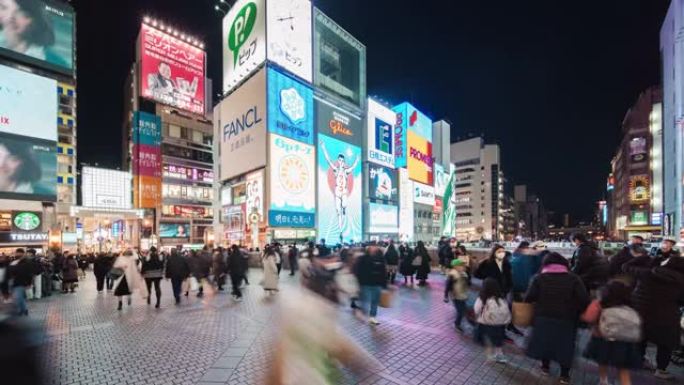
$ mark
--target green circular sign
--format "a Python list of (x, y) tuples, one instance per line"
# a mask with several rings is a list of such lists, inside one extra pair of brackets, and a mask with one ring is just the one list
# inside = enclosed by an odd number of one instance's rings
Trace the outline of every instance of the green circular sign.
[(14, 225), (19, 229), (26, 231), (31, 231), (36, 229), (40, 226), (41, 222), (39, 216), (34, 213), (28, 212), (24, 212), (16, 215), (14, 219)]

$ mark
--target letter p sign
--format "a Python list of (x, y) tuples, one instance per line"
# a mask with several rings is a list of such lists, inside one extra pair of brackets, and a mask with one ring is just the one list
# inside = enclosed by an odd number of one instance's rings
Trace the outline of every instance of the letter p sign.
[(253, 2), (249, 2), (241, 9), (237, 13), (229, 32), (228, 41), (228, 47), (233, 54), (234, 64), (236, 64), (239, 56), (239, 51), (241, 47), (248, 39), (253, 29), (257, 14), (257, 5)]

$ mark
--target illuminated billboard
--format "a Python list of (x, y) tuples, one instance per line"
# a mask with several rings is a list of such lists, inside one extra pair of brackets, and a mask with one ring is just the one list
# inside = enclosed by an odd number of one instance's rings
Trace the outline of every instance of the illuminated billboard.
[(121, 171), (90, 167), (84, 166), (81, 171), (81, 180), (82, 202), (83, 206), (88, 207), (97, 207), (117, 209), (130, 209), (132, 196), (131, 185), (132, 177), (130, 173)]
[(637, 175), (635, 176), (631, 176), (629, 180), (629, 195), (631, 203), (645, 203), (650, 201), (650, 190), (649, 175)]
[(197, 114), (204, 115), (205, 111), (205, 52), (201, 49), (167, 33), (161, 31), (147, 24), (143, 24), (140, 33), (140, 77), (141, 95), (146, 98)]
[(395, 163), (396, 167), (406, 167), (409, 155), (407, 145), (408, 138), (407, 137), (409, 131), (411, 131), (428, 142), (432, 143), (432, 121), (408, 102), (404, 102), (394, 107), (393, 110), (396, 114), (394, 139), (395, 151)]
[(365, 107), (366, 95), (366, 47), (350, 34), (319, 10), (314, 7), (314, 85), (332, 93), (338, 97), (361, 108)]
[(269, 0), (267, 4), (267, 27), (268, 33), (267, 56), (268, 60), (276, 63), (288, 71), (308, 82), (312, 82), (312, 5), (310, 0)]
[(160, 238), (190, 238), (190, 225), (185, 223), (160, 223), (159, 234)]
[(248, 216), (254, 213), (258, 214), (260, 222), (264, 220), (264, 170), (258, 170), (247, 175), (245, 184), (246, 188), (246, 212)]
[(169, 178), (182, 180), (196, 182), (209, 183), (213, 183), (214, 178), (213, 171), (186, 166), (181, 166), (169, 164), (164, 164), (162, 168), (162, 174), (164, 178)]
[(398, 233), (398, 207), (394, 205), (390, 205), (374, 203), (370, 203), (369, 210), (369, 233)]
[(162, 189), (162, 168), (161, 139), (161, 120), (159, 116), (136, 110), (133, 115), (132, 130), (132, 168), (134, 191), (134, 204), (136, 208), (156, 208), (161, 205)]
[(380, 165), (392, 168), (395, 168), (394, 149), (394, 126), (398, 115), (392, 110), (369, 98), (368, 100), (367, 125), (367, 146), (368, 152), (367, 156), (369, 161)]
[(269, 168), (270, 194), (269, 223), (270, 227), (300, 227), (313, 228), (315, 224), (315, 147), (294, 140), (270, 133), (270, 147)]
[(414, 202), (416, 203), (423, 204), (431, 206), (435, 206), (435, 196), (434, 187), (430, 186), (419, 183), (414, 183)]
[(276, 70), (268, 68), (268, 132), (276, 134), (310, 144), (314, 144), (314, 113), (313, 90), (308, 86)]
[(332, 243), (358, 241), (362, 239), (363, 218), (362, 213), (362, 156), (360, 148), (325, 135), (318, 135), (319, 140), (318, 173), (318, 231), (319, 237), (328, 240)]
[(8, 134), (0, 132), (0, 191), (0, 198), (46, 201), (56, 201), (56, 183), (57, 159), (55, 142), (33, 138)]
[(222, 44), (223, 60), (223, 92), (228, 92), (249, 76), (266, 58), (266, 15), (265, 0), (238, 0), (231, 8), (223, 20), (222, 30), (223, 34)]
[(74, 13), (72, 8), (63, 2), (40, 0), (2, 0), (0, 4), (0, 56), (7, 56), (25, 63), (72, 75), (74, 66)]
[(369, 164), (369, 196), (371, 199), (375, 199), (396, 202), (398, 201), (398, 183), (396, 171), (385, 167)]
[(647, 211), (632, 211), (631, 214), (630, 220), (630, 224), (634, 226), (648, 225), (649, 222), (648, 213)]
[(637, 163), (647, 160), (647, 155), (648, 151), (647, 146), (647, 139), (644, 137), (636, 137), (631, 139), (629, 146), (630, 147), (629, 152), (632, 162)]
[(326, 135), (357, 146), (363, 146), (363, 121), (361, 115), (338, 107), (334, 104), (320, 98), (316, 98), (316, 115), (317, 129), (318, 133)]
[(220, 162), (219, 181), (223, 181), (256, 169), (263, 168), (266, 164), (266, 132), (267, 118), (266, 87), (266, 69), (257, 73), (238, 89), (227, 97), (217, 106), (218, 112), (214, 114), (218, 121), (213, 124), (219, 129), (215, 134), (215, 140), (219, 140)]
[(446, 187), (449, 181), (450, 176), (445, 170), (443, 166), (439, 164), (434, 164), (434, 168), (435, 174), (434, 181), (435, 195), (440, 197), (444, 196)]
[(423, 138), (412, 131), (409, 131), (407, 136), (408, 140), (407, 169), (408, 167), (409, 177), (414, 181), (432, 186), (434, 182), (433, 160), (432, 153), (432, 143)]
[(400, 185), (399, 194), (400, 194), (399, 229), (400, 239), (403, 241), (407, 241), (412, 240), (414, 233), (414, 182), (411, 181), (408, 176), (408, 172), (404, 167), (399, 170), (399, 181)]

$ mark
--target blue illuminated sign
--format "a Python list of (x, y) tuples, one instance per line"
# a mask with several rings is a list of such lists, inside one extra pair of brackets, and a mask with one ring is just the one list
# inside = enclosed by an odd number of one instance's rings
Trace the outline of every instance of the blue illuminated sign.
[(408, 146), (407, 131), (412, 131), (427, 141), (432, 143), (432, 120), (418, 110), (408, 102), (404, 102), (394, 107), (393, 110), (397, 115), (396, 122), (394, 128), (395, 166), (399, 168), (407, 166), (407, 158)]
[(314, 113), (313, 90), (309, 87), (298, 81), (269, 67), (268, 72), (268, 132), (279, 135), (309, 144), (314, 144)]

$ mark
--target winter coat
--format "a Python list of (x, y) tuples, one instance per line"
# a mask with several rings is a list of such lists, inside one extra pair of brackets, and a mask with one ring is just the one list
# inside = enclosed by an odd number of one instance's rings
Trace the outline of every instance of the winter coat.
[(469, 295), (468, 274), (464, 272), (459, 272), (452, 268), (447, 275), (447, 280), (445, 286), (444, 298), (450, 298), (453, 300), (467, 300)]
[(611, 278), (622, 274), (623, 272), (622, 268), (624, 264), (628, 262), (634, 258), (631, 253), (629, 247), (623, 247), (618, 253), (609, 258), (609, 275)]
[(450, 266), (451, 261), (455, 258), (454, 257), (453, 253), (449, 244), (445, 242), (439, 247), (438, 252), (439, 262), (441, 266)]
[(151, 256), (148, 256), (142, 261), (141, 272), (144, 278), (151, 279), (160, 279), (164, 277), (164, 262), (161, 256), (156, 256), (159, 258), (155, 259), (151, 258)]
[(575, 324), (584, 311), (588, 305), (590, 300), (588, 293), (583, 283), (579, 277), (573, 273), (543, 273), (536, 276), (532, 281), (525, 297), (525, 302), (531, 303), (535, 304), (534, 317), (538, 317), (569, 321)]
[(166, 264), (166, 270), (165, 274), (166, 278), (177, 279), (186, 279), (190, 274), (190, 268), (189, 264), (188, 259), (184, 257), (180, 254), (174, 251), (167, 257)]
[(379, 286), (386, 287), (387, 281), (387, 272), (385, 259), (380, 252), (372, 254), (364, 253), (356, 262), (354, 269), (354, 271), (360, 286)]
[(211, 265), (211, 257), (208, 253), (202, 252), (193, 257), (189, 258), (190, 267), (192, 275), (198, 280), (206, 278), (209, 276)]
[(33, 284), (34, 276), (40, 273), (39, 268), (41, 267), (34, 261), (27, 257), (23, 257), (23, 258), (12, 261), (7, 268), (7, 281), (12, 283), (12, 287), (28, 287)]
[(74, 257), (68, 257), (64, 262), (62, 269), (62, 278), (63, 282), (68, 283), (78, 282), (78, 263)]
[(108, 261), (106, 256), (102, 255), (98, 255), (95, 260), (93, 265), (94, 269), (94, 272), (95, 276), (100, 277), (104, 277), (109, 271), (111, 267), (111, 265), (109, 259)]
[(275, 253), (270, 253), (264, 257), (262, 261), (263, 265), (263, 273), (264, 275), (261, 284), (265, 290), (278, 290), (278, 274), (276, 262), (276, 257)]
[(120, 255), (115, 261), (113, 267), (114, 268), (122, 270), (124, 274), (115, 281), (114, 286), (114, 290), (116, 293), (116, 290), (125, 277), (128, 288), (131, 293), (139, 290), (142, 297), (146, 298), (148, 294), (146, 286), (142, 277), (137, 268), (136, 262), (137, 258), (134, 256), (130, 256)]
[(244, 262), (243, 253), (239, 250), (234, 251), (230, 251), (228, 255), (227, 264), (226, 268), (229, 273), (231, 277), (237, 278), (242, 277), (245, 272), (244, 265), (243, 260)]
[(393, 245), (389, 245), (385, 253), (385, 257), (387, 265), (396, 266), (400, 265), (399, 264), (399, 254), (397, 251), (396, 247)]
[(517, 293), (524, 293), (526, 292), (533, 277), (540, 271), (541, 265), (541, 256), (538, 254), (534, 254), (527, 252), (516, 251), (512, 255), (510, 259), (511, 272), (512, 276), (512, 290)]
[(414, 258), (421, 255), (421, 265), (417, 267), (416, 272), (416, 279), (421, 280), (425, 280), (427, 279), (431, 269), (431, 260), (426, 248), (416, 248)]
[(212, 269), (214, 276), (218, 277), (226, 274), (227, 268), (226, 258), (224, 256), (221, 252), (215, 252), (212, 257)]
[(497, 280), (503, 293), (506, 294), (510, 292), (513, 286), (512, 279), (512, 271), (511, 264), (508, 257), (507, 257), (502, 260), (502, 266), (500, 269), (495, 259), (492, 258), (482, 261), (474, 273), (475, 278), (483, 280), (490, 278)]
[(571, 260), (572, 272), (579, 276), (582, 280), (587, 290), (594, 290), (602, 286), (607, 282), (610, 271), (610, 267), (605, 257), (600, 253), (598, 247), (594, 244), (589, 242), (580, 245), (575, 251)]
[(411, 264), (414, 258), (414, 254), (412, 249), (408, 247), (404, 248), (400, 248), (400, 258), (401, 258), (399, 270), (402, 275), (407, 276), (411, 276), (415, 274), (416, 268)]
[(673, 348), (679, 347), (680, 335), (680, 317), (679, 306), (684, 305), (684, 258), (678, 257), (672, 258), (666, 266), (660, 266), (662, 260), (655, 259), (646, 256), (636, 258), (626, 263), (623, 267), (623, 271), (635, 278), (637, 282), (632, 298), (633, 305), (642, 317), (643, 323), (644, 339), (657, 345)]

